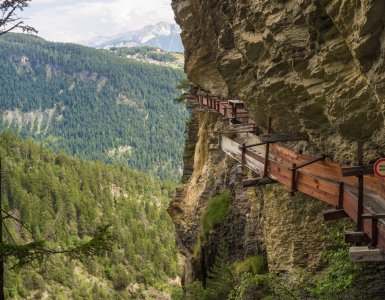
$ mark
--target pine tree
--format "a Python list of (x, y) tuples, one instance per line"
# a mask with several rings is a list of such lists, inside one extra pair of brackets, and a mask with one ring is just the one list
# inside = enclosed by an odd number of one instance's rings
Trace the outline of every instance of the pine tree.
[(205, 291), (205, 300), (227, 299), (228, 295), (233, 291), (236, 285), (233, 272), (228, 262), (228, 254), (222, 242), (218, 249), (218, 253), (216, 257), (215, 261), (209, 273)]

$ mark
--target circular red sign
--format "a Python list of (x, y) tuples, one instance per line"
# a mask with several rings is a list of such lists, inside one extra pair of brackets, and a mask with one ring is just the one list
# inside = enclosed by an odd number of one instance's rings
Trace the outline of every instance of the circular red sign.
[(374, 168), (375, 174), (380, 177), (385, 178), (385, 158), (381, 158), (383, 159), (380, 159), (375, 163)]

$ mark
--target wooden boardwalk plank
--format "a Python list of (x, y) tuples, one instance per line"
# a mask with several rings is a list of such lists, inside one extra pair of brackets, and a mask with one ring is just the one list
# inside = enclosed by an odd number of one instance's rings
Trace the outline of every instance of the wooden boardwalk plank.
[[(343, 209), (350, 219), (357, 223), (357, 191), (358, 181), (356, 177), (343, 177), (343, 173), (342, 169), (345, 168), (345, 174), (356, 174), (358, 168), (346, 166), (325, 160), (316, 162), (300, 169), (296, 173), (296, 189), (301, 192), (334, 206), (338, 206), (340, 193), (339, 188), (339, 183), (343, 181), (345, 188), (343, 195)], [(290, 169), (293, 164), (301, 165), (314, 159), (314, 157), (297, 153), (278, 144), (270, 145), (269, 158), (268, 177), (290, 188), (292, 183), (292, 172)], [(364, 175), (364, 213), (369, 214), (385, 214), (385, 180), (373, 175)], [(246, 149), (243, 164), (249, 169), (262, 176), (264, 171), (265, 146), (259, 146), (254, 148)], [(225, 136), (222, 136), (221, 143), (221, 147), (224, 152), (237, 161), (242, 163), (242, 151), (239, 143)], [(381, 250), (385, 251), (385, 222), (379, 219), (378, 226), (378, 241), (377, 245)], [(221, 100), (217, 106), (219, 113), (226, 117), (231, 117), (232, 112), (231, 105)], [(372, 233), (371, 220), (363, 220), (363, 230), (370, 238)], [(201, 102), (205, 106), (210, 105), (204, 96)], [(247, 145), (261, 141), (255, 138), (251, 141), (247, 141)], [(255, 122), (250, 117), (245, 123), (255, 125)], [(244, 114), (248, 111), (242, 108), (237, 111)], [(370, 173), (370, 167), (366, 167), (364, 173)], [(357, 249), (358, 252), (363, 249)]]

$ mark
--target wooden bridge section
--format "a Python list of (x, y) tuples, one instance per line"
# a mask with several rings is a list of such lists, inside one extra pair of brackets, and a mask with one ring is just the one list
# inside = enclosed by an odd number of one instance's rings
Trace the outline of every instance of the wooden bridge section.
[[(363, 166), (353, 167), (341, 165), (331, 161), (322, 156), (317, 158), (295, 152), (276, 143), (282, 141), (306, 139), (305, 135), (296, 133), (280, 134), (271, 134), (271, 124), (265, 134), (249, 115), (241, 101), (235, 100), (228, 100), (194, 90), (191, 91), (195, 103), (202, 108), (217, 112), (234, 125), (233, 133), (244, 134), (246, 142), (241, 144), (224, 135), (221, 136), (221, 149), (227, 154), (254, 172), (260, 175), (261, 179), (254, 179), (255, 184), (263, 184), (277, 182), (287, 186), (292, 194), (299, 191), (334, 206), (334, 209), (324, 212), (325, 221), (334, 220), (344, 217), (348, 217), (357, 223), (357, 231), (345, 233), (345, 240), (349, 242), (356, 242), (358, 247), (351, 247), (350, 254), (351, 259), (357, 261), (376, 261), (385, 260), (385, 180), (374, 175), (372, 166)], [(252, 185), (253, 180), (249, 181), (244, 186)], [(261, 178), (269, 179), (263, 181)], [(367, 244), (370, 246), (360, 246)]]

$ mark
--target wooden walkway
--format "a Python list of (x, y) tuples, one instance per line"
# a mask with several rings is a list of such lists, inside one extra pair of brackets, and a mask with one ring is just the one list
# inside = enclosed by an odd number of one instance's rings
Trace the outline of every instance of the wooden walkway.
[[(358, 261), (373, 260), (385, 260), (385, 224), (384, 220), (385, 214), (385, 180), (374, 175), (366, 175), (362, 176), (364, 184), (362, 189), (363, 195), (363, 211), (359, 212), (359, 181), (356, 176), (344, 177), (341, 169), (348, 167), (322, 158), (317, 158), (297, 153), (289, 149), (274, 143), (252, 146), (262, 142), (256, 134), (247, 134), (247, 144), (240, 144), (222, 134), (221, 141), (221, 149), (227, 154), (257, 174), (270, 178), (288, 187), (292, 193), (299, 191), (336, 207), (325, 213), (325, 220), (331, 220), (347, 216), (355, 222), (362, 223), (356, 232), (344, 235), (347, 241), (362, 243), (366, 240), (371, 242), (369, 247), (351, 247), (351, 258)], [(225, 120), (229, 120), (239, 124), (235, 127), (238, 132), (256, 131), (256, 125), (241, 103), (206, 94), (192, 90), (195, 103), (204, 109), (215, 111), (223, 116)], [(270, 154), (266, 157), (266, 151)]]

